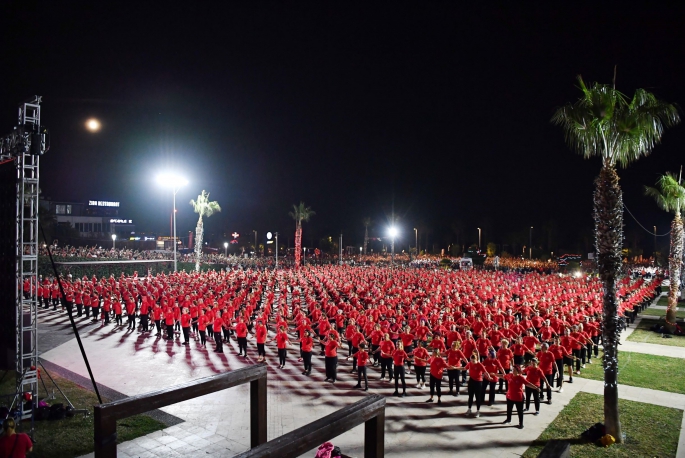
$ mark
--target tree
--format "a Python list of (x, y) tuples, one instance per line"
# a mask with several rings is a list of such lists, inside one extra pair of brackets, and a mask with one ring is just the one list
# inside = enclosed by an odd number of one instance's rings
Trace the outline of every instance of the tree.
[(365, 227), (364, 244), (363, 249), (363, 253), (366, 257), (367, 252), (368, 240), (368, 228), (371, 224), (372, 221), (370, 217), (365, 217), (363, 220), (363, 224)]
[(488, 257), (494, 257), (496, 253), (496, 249), (497, 247), (495, 243), (491, 242), (489, 242), (486, 247), (486, 253)]
[(299, 205), (293, 205), (293, 211), (289, 212), (289, 214), (296, 222), (295, 245), (295, 268), (299, 268), (301, 259), (301, 249), (302, 227), (302, 222), (308, 222), (311, 216), (315, 215), (315, 212), (310, 207), (306, 207), (302, 200)]
[(554, 114), (551, 122), (562, 127), (567, 142), (571, 148), (587, 158), (598, 156), (602, 162), (601, 170), (595, 181), (594, 204), (595, 238), (599, 275), (603, 284), (604, 410), (606, 432), (614, 437), (617, 442), (622, 442), (622, 436), (618, 408), (618, 390), (617, 386), (618, 356), (617, 346), (619, 338), (618, 320), (617, 281), (621, 266), (621, 251), (623, 239), (623, 214), (622, 193), (616, 167), (624, 167), (649, 153), (661, 139), (664, 128), (678, 123), (680, 119), (676, 107), (659, 100), (653, 94), (638, 88), (631, 99), (616, 90), (615, 86), (595, 83), (588, 87), (579, 75), (579, 87), (582, 93), (577, 101), (560, 108)]
[(202, 253), (203, 235), (203, 217), (210, 217), (216, 212), (222, 211), (217, 201), (209, 201), (209, 193), (203, 190), (196, 200), (191, 199), (190, 203), (193, 207), (195, 212), (199, 214), (198, 221), (196, 227), (196, 236), (195, 249), (196, 261), (195, 270), (199, 272), (200, 268), (200, 262)]
[(679, 297), (681, 266), (683, 251), (683, 222), (680, 211), (685, 204), (685, 188), (681, 184), (681, 176), (677, 177), (673, 174), (667, 172), (665, 175), (661, 176), (657, 182), (657, 188), (645, 186), (645, 194), (655, 199), (658, 206), (665, 211), (674, 213), (674, 218), (671, 225), (671, 239), (669, 257), (669, 276), (670, 280), (666, 321), (667, 328), (672, 331), (675, 327), (677, 302)]

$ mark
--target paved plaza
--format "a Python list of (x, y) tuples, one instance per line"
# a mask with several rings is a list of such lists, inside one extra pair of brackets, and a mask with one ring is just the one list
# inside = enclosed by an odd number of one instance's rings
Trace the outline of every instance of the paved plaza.
[[(501, 424), (505, 417), (505, 397), (499, 394), (493, 407), (483, 406), (480, 419), (465, 416), (467, 397), (462, 393), (460, 397), (443, 396), (443, 405), (424, 403), (428, 396), (428, 389), (419, 390), (412, 384), (407, 398), (392, 398), (393, 385), (377, 380), (378, 372), (371, 370), (370, 393), (388, 394), (386, 416), (386, 457), (453, 456), (455, 452), (468, 452), (469, 457), (509, 457), (520, 456), (579, 390), (601, 395), (603, 383), (576, 377), (573, 384), (564, 384), (564, 393), (553, 393), (554, 405), (542, 404), (540, 416), (526, 415), (524, 430)], [(82, 322), (81, 334), (97, 383), (126, 395), (135, 395), (253, 364), (257, 354), (250, 340), (250, 358), (237, 357), (237, 346), (232, 340), (222, 355), (210, 350), (202, 350), (194, 340), (188, 348), (177, 341), (170, 343), (152, 336)], [(228, 457), (249, 448), (249, 387), (245, 385), (164, 408), (165, 412), (183, 421), (166, 429), (119, 445), (119, 456), (140, 458), (194, 456)], [(278, 370), (275, 349), (269, 348), (268, 353), (268, 440), (272, 439), (328, 414), (367, 395), (362, 391), (351, 389), (357, 381), (349, 374), (350, 364), (343, 361), (339, 369), (340, 379), (335, 385), (324, 382), (323, 360), (316, 357), (311, 377), (301, 376), (301, 366), (296, 363), (298, 353), (291, 350), (286, 370)], [(87, 373), (75, 339), (56, 339), (54, 348), (43, 352), (41, 358), (85, 378)], [(625, 399), (685, 409), (685, 396), (621, 385), (619, 393)], [(363, 430), (361, 426), (332, 440), (349, 456), (362, 456)], [(620, 349), (655, 354), (661, 349), (669, 356), (685, 357), (681, 348), (626, 342)], [(66, 315), (42, 310), (40, 320), (44, 327), (68, 332)], [(685, 456), (685, 446), (682, 433), (677, 456)], [(635, 326), (623, 334), (623, 342)], [(313, 451), (304, 456), (314, 456)]]

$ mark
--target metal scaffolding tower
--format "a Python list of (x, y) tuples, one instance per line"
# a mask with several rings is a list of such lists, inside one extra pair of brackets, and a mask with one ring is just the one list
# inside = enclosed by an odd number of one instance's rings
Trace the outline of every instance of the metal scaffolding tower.
[[(37, 364), (37, 304), (36, 293), (38, 285), (38, 222), (39, 200), (39, 158), (48, 148), (46, 130), (40, 126), (40, 109), (41, 97), (36, 96), (19, 105), (18, 124), (10, 134), (0, 139), (0, 162), (14, 161), (16, 169), (16, 260), (15, 264), (16, 342), (16, 372), (17, 378), (15, 403), (23, 419), (33, 419), (33, 407), (37, 399), (38, 379)], [(32, 402), (26, 402), (24, 395), (30, 393)], [(33, 420), (30, 431), (33, 432)]]

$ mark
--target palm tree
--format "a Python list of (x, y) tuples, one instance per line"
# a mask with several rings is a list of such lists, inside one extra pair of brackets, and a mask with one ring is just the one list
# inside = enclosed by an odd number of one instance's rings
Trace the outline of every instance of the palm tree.
[(588, 87), (579, 75), (578, 79), (582, 93), (577, 102), (558, 108), (551, 121), (563, 128), (567, 144), (586, 158), (597, 156), (602, 160), (601, 170), (595, 181), (594, 204), (595, 235), (599, 275), (603, 283), (604, 402), (605, 430), (620, 443), (622, 439), (618, 408), (618, 390), (617, 386), (618, 356), (617, 346), (619, 338), (618, 320), (617, 281), (621, 266), (621, 253), (623, 238), (623, 213), (622, 194), (616, 169), (617, 165), (624, 167), (649, 153), (661, 139), (665, 127), (678, 123), (680, 119), (676, 107), (659, 100), (652, 94), (642, 89), (637, 89), (631, 100), (615, 89), (615, 85), (594, 84)]
[(295, 267), (299, 268), (300, 265), (301, 255), (302, 221), (307, 222), (315, 213), (310, 207), (306, 207), (302, 200), (299, 205), (293, 205), (293, 211), (289, 212), (289, 214), (296, 222), (295, 245)]
[(364, 255), (366, 256), (367, 252), (368, 240), (368, 228), (371, 224), (372, 221), (370, 217), (365, 217), (362, 222), (365, 227), (364, 243), (363, 250)]
[(657, 182), (658, 188), (645, 186), (645, 194), (654, 198), (661, 209), (668, 212), (673, 212), (675, 216), (671, 226), (671, 240), (669, 258), (669, 270), (670, 280), (668, 300), (668, 307), (666, 315), (666, 327), (672, 331), (675, 327), (677, 302), (679, 297), (681, 265), (683, 253), (683, 222), (680, 211), (685, 205), (685, 188), (681, 184), (681, 176), (677, 177), (673, 174), (667, 172), (665, 175), (661, 176)]
[(195, 212), (199, 214), (199, 217), (196, 228), (196, 236), (195, 249), (196, 261), (195, 270), (199, 272), (200, 268), (200, 263), (202, 251), (203, 237), (203, 217), (208, 217), (221, 210), (220, 206), (217, 201), (209, 201), (209, 193), (203, 190), (196, 200), (191, 199), (190, 203), (193, 207)]

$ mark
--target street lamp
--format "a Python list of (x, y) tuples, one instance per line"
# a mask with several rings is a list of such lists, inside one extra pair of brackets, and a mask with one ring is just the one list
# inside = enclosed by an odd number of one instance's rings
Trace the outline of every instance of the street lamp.
[(251, 231), (253, 232), (255, 237), (254, 251), (255, 259), (257, 256), (257, 249), (258, 251), (257, 244), (257, 231), (255, 230)]
[(228, 242), (224, 242), (225, 253), (225, 257), (227, 257), (227, 252)]
[(418, 246), (418, 232), (417, 228), (414, 228), (415, 234), (415, 241), (416, 255), (418, 258), (419, 253)]
[(393, 226), (388, 229), (388, 234), (391, 238), (391, 261), (393, 268), (394, 266), (394, 246), (395, 238), (398, 234), (398, 229)]
[(481, 245), (481, 228), (478, 227), (477, 229), (478, 231), (478, 250), (480, 253)]
[(275, 269), (279, 268), (278, 267), (278, 232), (275, 232), (275, 255)]
[(532, 234), (533, 226), (530, 227), (529, 236), (529, 259), (532, 259)]
[(187, 180), (177, 175), (171, 174), (163, 174), (157, 176), (157, 181), (160, 185), (172, 188), (173, 194), (173, 246), (174, 268), (175, 273), (177, 270), (177, 258), (176, 253), (177, 249), (176, 228), (176, 195), (180, 187), (188, 184)]
[(117, 238), (116, 234), (112, 234), (111, 237), (112, 237), (113, 245), (113, 249), (115, 249), (115, 246), (116, 236)]

